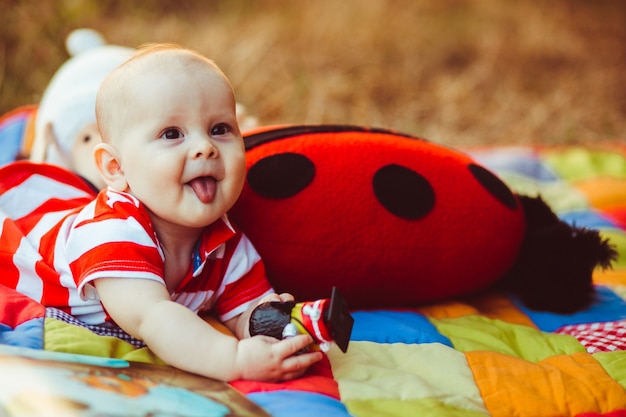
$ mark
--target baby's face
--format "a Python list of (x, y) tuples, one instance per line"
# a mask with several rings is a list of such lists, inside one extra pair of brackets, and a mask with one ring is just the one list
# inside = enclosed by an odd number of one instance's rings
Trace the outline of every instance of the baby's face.
[(216, 221), (234, 205), (242, 189), (245, 176), (245, 151), (235, 112), (235, 98), (229, 83), (220, 72), (202, 62), (167, 60), (145, 64), (146, 68), (134, 81), (126, 103), (119, 103), (121, 120), (116, 120), (112, 132), (116, 137), (111, 141), (119, 152), (119, 159), (129, 192), (142, 201), (152, 214), (153, 221), (189, 227), (203, 227)]

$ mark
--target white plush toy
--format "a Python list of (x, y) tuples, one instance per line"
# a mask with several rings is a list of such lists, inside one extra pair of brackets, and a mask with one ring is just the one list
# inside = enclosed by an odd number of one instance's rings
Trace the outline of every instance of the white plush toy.
[(97, 92), (102, 82), (109, 73), (128, 59), (134, 50), (130, 48), (108, 44), (98, 32), (90, 29), (79, 29), (71, 32), (66, 41), (66, 46), (71, 58), (62, 65), (54, 75), (46, 89), (39, 105), (35, 125), (35, 136), (30, 156), (31, 161), (46, 162), (63, 166), (78, 173), (98, 188), (103, 188), (103, 184), (93, 162), (92, 151), (94, 146), (101, 141), (96, 124), (95, 105)]

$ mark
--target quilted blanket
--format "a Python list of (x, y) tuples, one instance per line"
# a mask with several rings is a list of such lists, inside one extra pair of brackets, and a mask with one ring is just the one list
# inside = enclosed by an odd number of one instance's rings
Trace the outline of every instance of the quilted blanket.
[[(110, 405), (106, 415), (148, 415), (159, 412), (181, 415), (246, 415), (267, 413), (272, 416), (465, 416), (469, 417), (554, 416), (626, 416), (626, 146), (616, 143), (589, 146), (519, 147), (502, 146), (467, 150), (478, 161), (495, 172), (514, 190), (529, 195), (540, 193), (563, 220), (600, 230), (616, 247), (620, 255), (612, 270), (594, 272), (597, 299), (589, 309), (566, 315), (535, 311), (526, 308), (512, 295), (494, 290), (478, 295), (409, 308), (357, 310), (352, 312), (355, 322), (347, 354), (331, 348), (325, 360), (311, 368), (303, 378), (283, 383), (237, 381), (218, 389), (211, 381), (182, 384), (181, 378), (165, 377), (171, 391), (153, 391), (160, 383), (142, 368), (137, 375), (122, 371), (126, 367), (154, 367), (162, 375), (168, 368), (144, 346), (80, 323), (54, 309), (48, 309), (8, 289), (0, 290), (0, 401), (0, 415), (33, 415), (34, 403), (59, 404), (40, 391), (42, 383), (16, 384), (16, 370), (27, 365), (33, 369), (49, 367), (51, 359), (73, 375), (92, 376), (99, 377), (99, 384), (91, 383), (92, 391), (76, 390), (71, 404), (82, 404), (76, 415), (103, 412), (88, 401), (105, 391)], [(144, 408), (136, 407), (126, 399), (144, 400)], [(213, 398), (208, 387), (227, 393)], [(76, 363), (92, 366), (90, 372), (77, 368)], [(145, 408), (150, 401), (166, 408)], [(112, 406), (124, 403), (123, 412)], [(105, 369), (118, 369), (108, 377)], [(213, 400), (209, 405), (197, 397)]]

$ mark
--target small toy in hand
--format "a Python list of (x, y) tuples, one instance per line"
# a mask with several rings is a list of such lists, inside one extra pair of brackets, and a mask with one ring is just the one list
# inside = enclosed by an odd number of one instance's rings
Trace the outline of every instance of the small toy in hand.
[(271, 336), (280, 340), (300, 334), (310, 334), (320, 349), (325, 352), (329, 350), (333, 342), (345, 353), (347, 351), (354, 320), (349, 313), (347, 305), (337, 288), (333, 287), (330, 299), (321, 299), (305, 302), (267, 302), (260, 305), (254, 310), (250, 318), (250, 334)]

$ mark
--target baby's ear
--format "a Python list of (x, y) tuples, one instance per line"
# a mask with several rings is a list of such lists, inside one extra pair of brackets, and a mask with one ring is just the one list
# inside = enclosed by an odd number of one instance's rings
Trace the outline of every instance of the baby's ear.
[(95, 162), (98, 170), (105, 183), (109, 186), (118, 191), (125, 191), (128, 189), (128, 185), (120, 163), (117, 150), (109, 144), (105, 143), (99, 143), (94, 149)]

